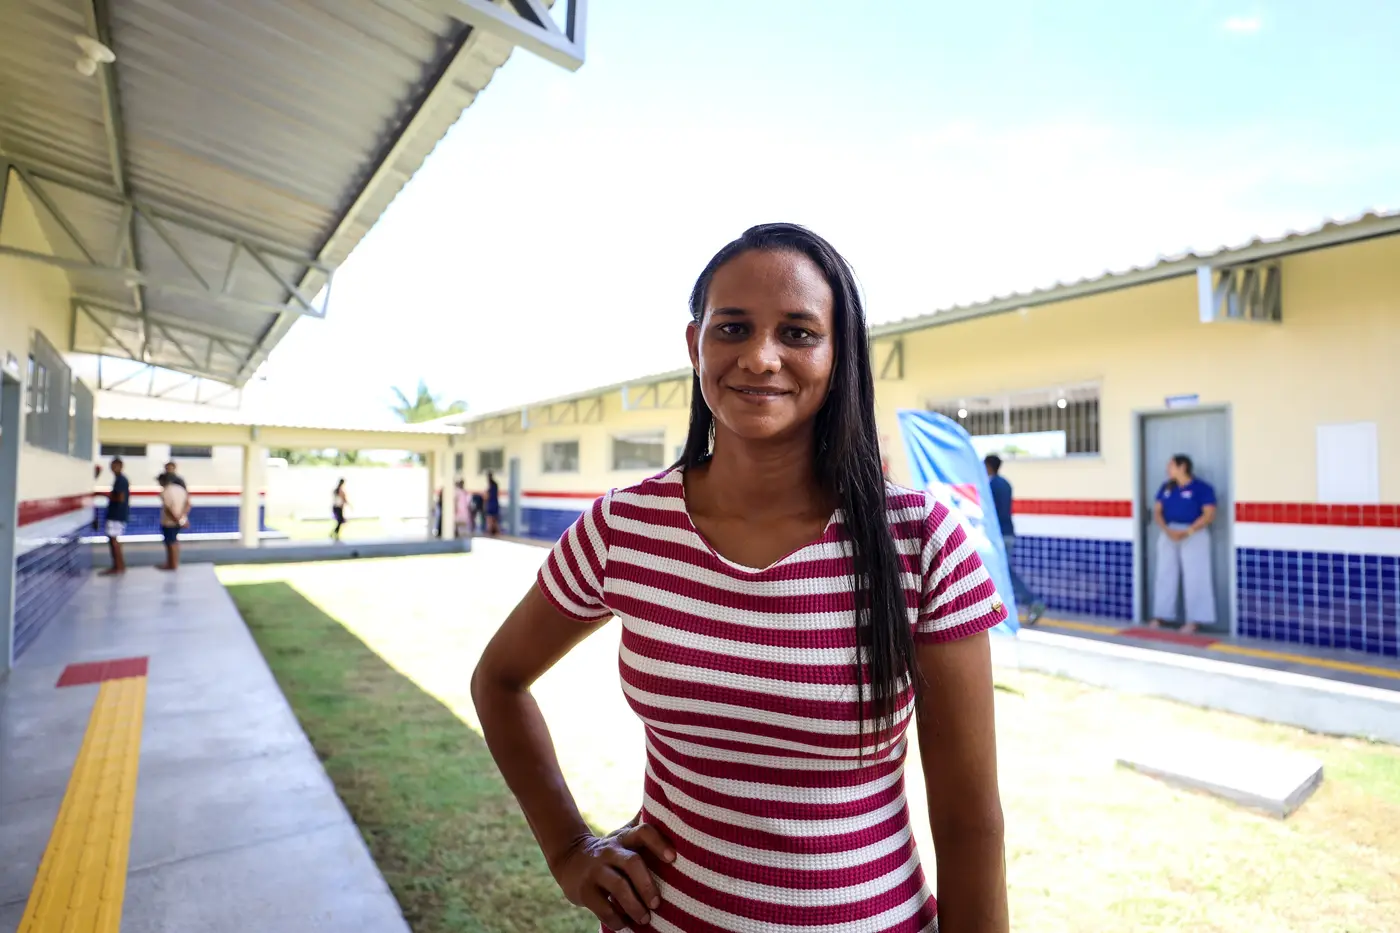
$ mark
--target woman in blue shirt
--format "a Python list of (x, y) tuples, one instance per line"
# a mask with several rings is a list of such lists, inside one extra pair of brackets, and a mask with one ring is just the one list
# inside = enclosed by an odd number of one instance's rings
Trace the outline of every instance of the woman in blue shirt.
[(1217, 619), (1212, 568), (1212, 552), (1209, 527), (1215, 517), (1217, 509), (1215, 491), (1208, 483), (1194, 476), (1191, 457), (1177, 453), (1168, 463), (1168, 480), (1158, 491), (1153, 512), (1155, 524), (1160, 530), (1154, 590), (1152, 627), (1159, 627), (1162, 620), (1177, 616), (1178, 589), (1185, 590), (1185, 624), (1180, 631), (1191, 634), (1201, 625), (1213, 625)]

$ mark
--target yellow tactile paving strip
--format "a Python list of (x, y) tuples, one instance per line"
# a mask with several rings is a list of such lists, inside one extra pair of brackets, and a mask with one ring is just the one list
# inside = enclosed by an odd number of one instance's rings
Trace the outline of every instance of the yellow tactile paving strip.
[[(1388, 668), (1251, 647), (1220, 642), (1204, 647), (1209, 651), (1277, 661), (1351, 673), (1400, 680), (1400, 671)], [(1038, 624), (1054, 628), (1111, 636), (1117, 636), (1123, 634), (1120, 627), (1065, 620), (1042, 618)]]
[(133, 677), (102, 682), (60, 809), (17, 933), (116, 933), (120, 926), (133, 819), (147, 678)]

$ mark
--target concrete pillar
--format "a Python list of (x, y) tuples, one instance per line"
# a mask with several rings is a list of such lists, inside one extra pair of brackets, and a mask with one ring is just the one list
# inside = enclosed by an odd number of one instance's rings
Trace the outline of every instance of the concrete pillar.
[[(451, 451), (443, 448), (427, 453), (427, 460), (429, 480), (429, 516), (437, 504), (437, 492), (442, 491), (441, 527), (443, 539), (455, 538), (453, 470)], [(431, 538), (434, 530), (430, 523), (429, 535)]]
[(20, 381), (0, 372), (0, 679), (11, 668), (13, 661), (14, 611), (15, 605), (18, 490), (20, 445), (23, 427), (22, 414), (23, 387)]
[(266, 448), (258, 444), (250, 442), (243, 446), (243, 463), (239, 518), (241, 544), (246, 547), (258, 547), (260, 543), (259, 509), (261, 502), (261, 492), (264, 482)]
[(507, 534), (519, 537), (525, 536), (522, 512), (522, 498), (521, 461), (519, 457), (512, 457), (508, 462), (508, 481), (509, 503), (507, 511)]

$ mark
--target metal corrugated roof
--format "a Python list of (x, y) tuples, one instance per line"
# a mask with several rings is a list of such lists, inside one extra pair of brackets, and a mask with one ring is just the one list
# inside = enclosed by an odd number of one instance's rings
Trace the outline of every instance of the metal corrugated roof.
[[(1149, 264), (1122, 270), (1108, 270), (1097, 276), (1062, 282), (1027, 292), (1002, 295), (969, 305), (955, 306), (870, 327), (871, 338), (888, 337), (978, 317), (1008, 312), (1195, 274), (1202, 265), (1227, 265), (1268, 260), (1292, 254), (1386, 236), (1400, 234), (1400, 211), (1374, 209), (1344, 218), (1330, 218), (1303, 230), (1288, 230), (1270, 237), (1258, 236), (1245, 243), (1204, 251), (1162, 255)], [(690, 368), (639, 376), (630, 380), (581, 390), (549, 399), (528, 402), (484, 414), (449, 416), (438, 422), (466, 425), (518, 413), (523, 409), (564, 403), (616, 392), (625, 386), (636, 388), (691, 376)]]
[(1225, 245), (1203, 252), (1192, 251), (1158, 256), (1152, 263), (1118, 270), (1107, 270), (1098, 275), (1071, 281), (1062, 281), (1026, 292), (1006, 294), (968, 305), (955, 306), (878, 325), (870, 329), (873, 337), (890, 336), (978, 317), (1067, 300), (1195, 274), (1202, 265), (1230, 265), (1275, 259), (1291, 254), (1400, 233), (1400, 211), (1374, 209), (1344, 218), (1329, 218), (1304, 230), (1288, 230), (1272, 236), (1258, 236), (1243, 244)]
[[(315, 297), (333, 267), (342, 262), (512, 51), (511, 41), (448, 16), (436, 0), (261, 0), (172, 4), (142, 0), (9, 0), (0, 32), (0, 158), (28, 171), (9, 177), (61, 213), (68, 224), (40, 211), (56, 259), (64, 261), (76, 294), (73, 350), (134, 359), (241, 385), (305, 309), (288, 286)], [(116, 53), (116, 63), (87, 78), (76, 71), (77, 34), (97, 37)], [(96, 271), (69, 231), (105, 264), (134, 266), (139, 276)], [(124, 209), (126, 200), (146, 207), (134, 215)]]

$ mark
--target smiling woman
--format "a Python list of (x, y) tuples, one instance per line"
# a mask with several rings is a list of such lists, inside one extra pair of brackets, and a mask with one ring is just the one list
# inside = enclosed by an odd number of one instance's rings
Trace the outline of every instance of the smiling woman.
[[(713, 257), (693, 288), (687, 339), (695, 374), (688, 439), (678, 465), (656, 477), (600, 498), (557, 543), (532, 588), (485, 649), (471, 687), (486, 740), (566, 895), (616, 931), (649, 924), (666, 933), (785, 930), (820, 925), (826, 933), (1006, 931), (1008, 925), (987, 631), (1006, 611), (957, 518), (922, 493), (889, 485), (882, 477), (865, 319), (850, 267), (828, 243), (800, 226), (777, 224), (754, 227)], [(620, 666), (625, 697), (646, 728), (647, 764), (644, 798), (635, 820), (607, 837), (591, 834), (567, 788), (530, 684), (615, 613), (623, 624)], [(915, 851), (903, 779), (910, 724), (914, 724), (926, 779), (941, 898), (935, 903)]]

